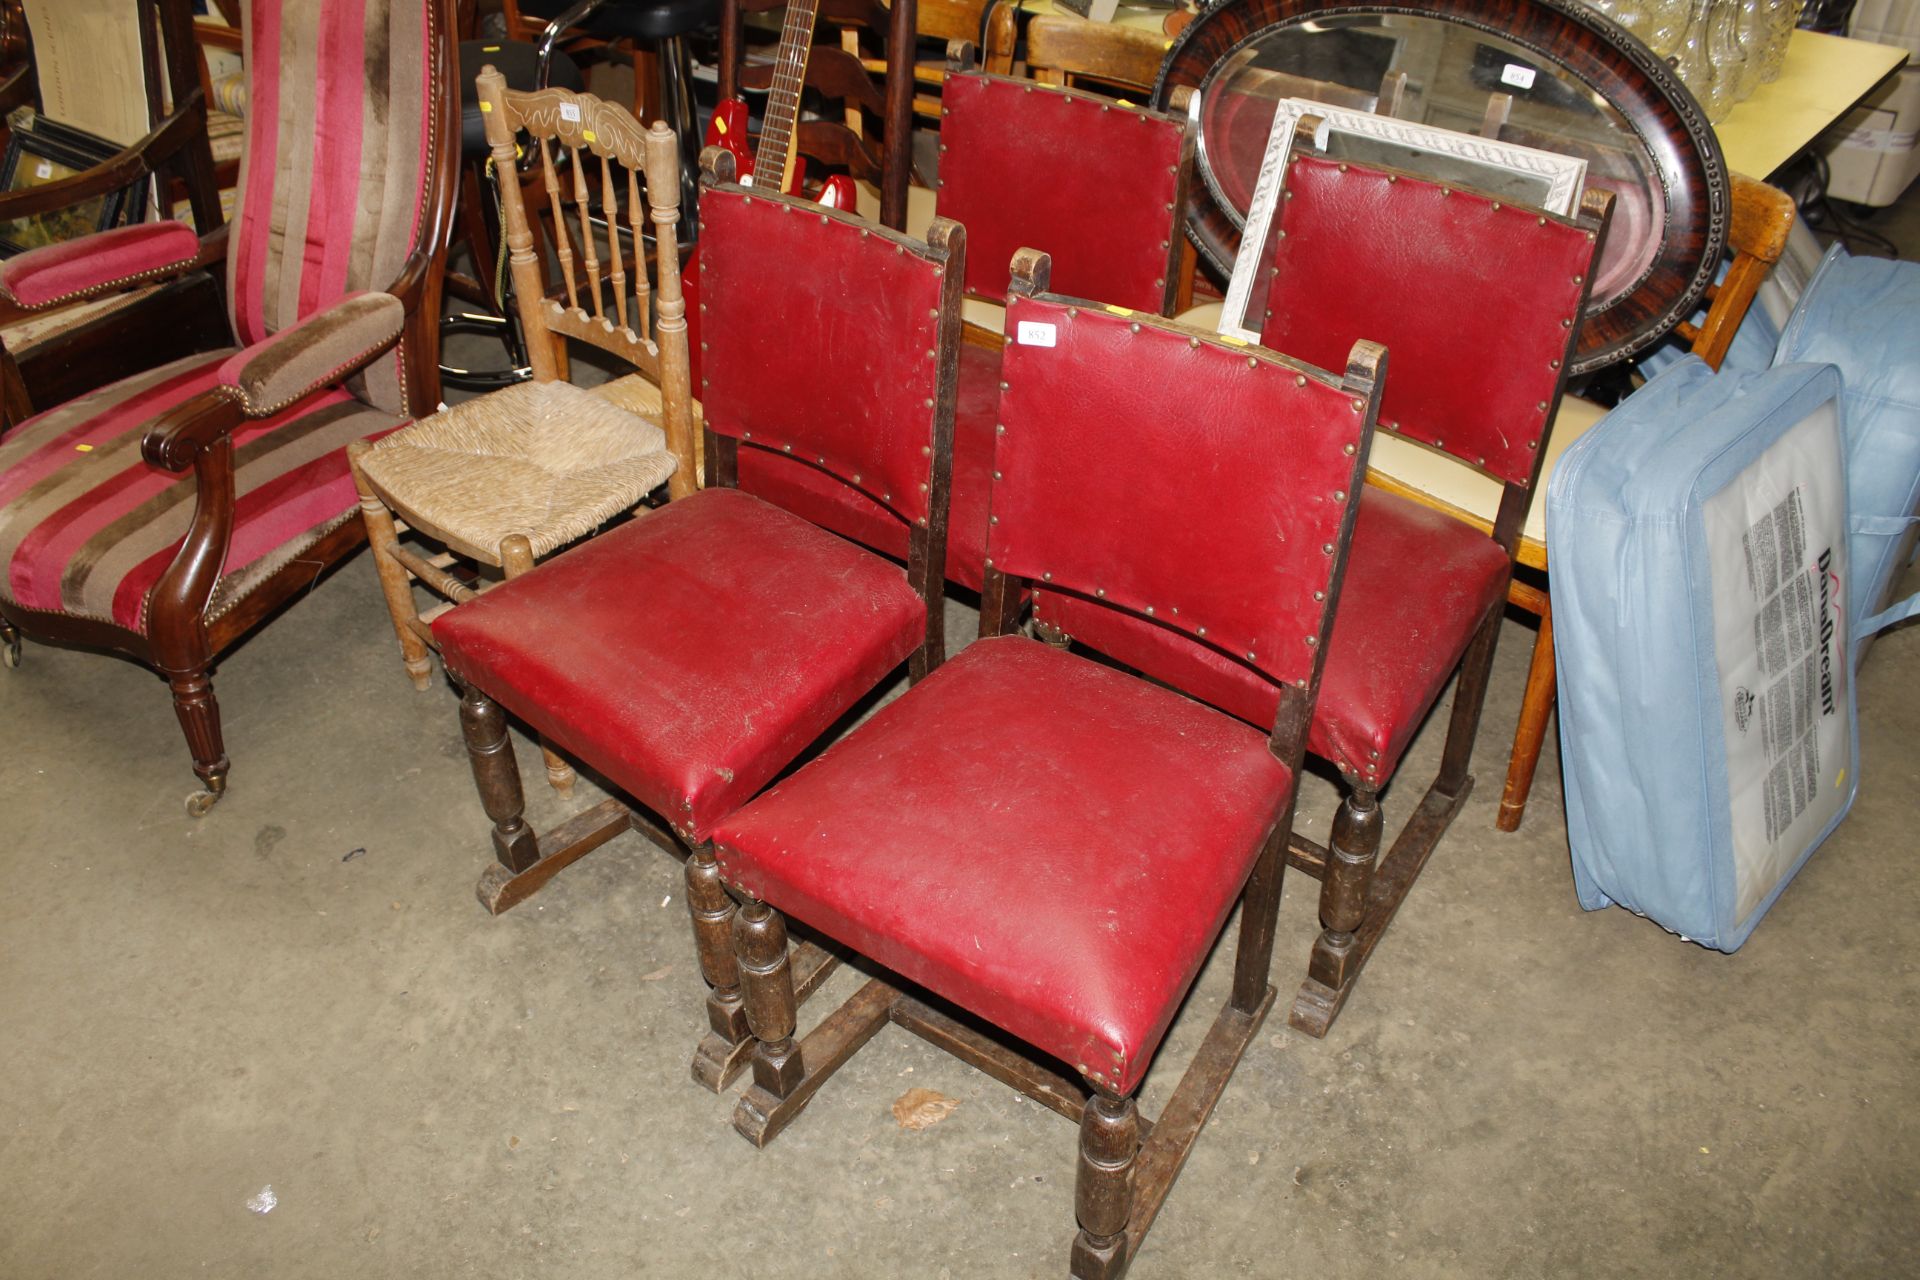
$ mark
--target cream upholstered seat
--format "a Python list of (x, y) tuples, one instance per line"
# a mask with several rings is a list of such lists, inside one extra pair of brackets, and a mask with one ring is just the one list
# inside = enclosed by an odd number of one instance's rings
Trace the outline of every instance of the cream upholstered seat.
[(360, 457), (361, 472), (378, 495), (412, 527), (430, 534), (465, 556), (499, 567), (501, 543), (512, 534), (526, 537), (535, 557), (545, 556), (629, 509), (672, 474), (676, 466), (660, 427), (572, 383), (528, 382), (453, 407), (380, 440)]

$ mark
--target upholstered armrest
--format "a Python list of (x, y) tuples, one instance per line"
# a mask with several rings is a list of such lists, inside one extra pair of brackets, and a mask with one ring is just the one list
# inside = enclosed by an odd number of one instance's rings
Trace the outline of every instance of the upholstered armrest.
[(97, 293), (104, 293), (184, 270), (197, 262), (203, 245), (192, 229), (179, 222), (161, 221), (118, 228), (39, 248), (0, 262), (0, 296), (26, 310), (39, 310)]
[(393, 345), (401, 337), (406, 311), (399, 299), (383, 291), (349, 294), (337, 303), (230, 357), (218, 370), (218, 388), (255, 417), (273, 413), (346, 376)]

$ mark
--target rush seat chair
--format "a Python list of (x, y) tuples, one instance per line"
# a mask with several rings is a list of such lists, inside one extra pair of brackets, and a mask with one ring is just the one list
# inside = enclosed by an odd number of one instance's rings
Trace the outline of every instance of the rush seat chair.
[[(950, 579), (977, 592), (984, 584), (987, 491), (1000, 392), (1005, 265), (1017, 248), (1032, 247), (1053, 255), (1060, 290), (1153, 314), (1168, 314), (1173, 304), (1179, 253), (1179, 219), (1192, 166), (1192, 143), (1181, 120), (1092, 95), (988, 74), (954, 72), (942, 91), (940, 214), (968, 227), (968, 324), (961, 353), (955, 435), (952, 514), (945, 571)], [(831, 486), (791, 460), (761, 450), (741, 451), (741, 487), (792, 507), (826, 527), (898, 558), (906, 552), (905, 528), (862, 495)]]
[[(1268, 977), (1288, 831), (1386, 357), (1373, 343), (1354, 343), (1339, 377), (1258, 349), (1228, 344), (1138, 313), (1045, 293), (1046, 257), (1024, 250), (1015, 265), (1006, 383), (995, 447), (982, 638), (811, 762), (715, 827), (714, 844), (725, 880), (743, 900), (733, 935), (755, 1045), (752, 1083), (735, 1108), (735, 1128), (758, 1146), (776, 1136), (850, 1055), (891, 1021), (927, 1038), (1080, 1125), (1072, 1275), (1111, 1278), (1124, 1272), (1276, 994)], [(1013, 633), (1022, 582), (1121, 613), (1273, 680), (1276, 711), (1251, 724), (1170, 688)], [(1134, 1092), (1236, 903), (1242, 906), (1230, 997), (1150, 1133)], [(799, 1041), (783, 912), (863, 954), (885, 970)]]
[[(11, 648), (20, 634), (125, 653), (165, 676), (202, 785), (187, 806), (201, 815), (223, 794), (229, 770), (210, 674), (214, 659), (357, 546), (364, 536), (346, 452), (349, 442), (390, 431), (436, 407), (438, 291), (457, 159), (449, 18), (441, 0), (367, 0), (363, 6), (252, 0), (244, 29), (250, 108), (237, 211), (225, 249), (231, 345), (183, 358), (93, 392), (27, 420), (0, 441), (0, 633)], [(178, 224), (148, 224), (96, 237), (93, 249), (8, 278), (14, 298), (94, 296), (199, 264), (204, 244)]]
[[(676, 241), (681, 168), (677, 138), (660, 122), (645, 131), (623, 107), (565, 89), (514, 92), (491, 65), (479, 75), (479, 91), (494, 158), (521, 329), (527, 337), (534, 380), (470, 400), (374, 442), (349, 447), (372, 553), (409, 677), (423, 691), (430, 681), (431, 621), (479, 591), (447, 570), (459, 558), (512, 578), (637, 506), (671, 476), (672, 497), (696, 492), (687, 338)], [(553, 152), (557, 147), (574, 196), (574, 220), (588, 263), (584, 284), (576, 276), (566, 214), (556, 213), (554, 237), (566, 279), (567, 302), (542, 298), (534, 235), (513, 158), (523, 130), (557, 209), (562, 208)], [(657, 407), (645, 418), (561, 378), (560, 372), (569, 337), (594, 345), (650, 377)], [(603, 286), (587, 192), (598, 193), (602, 219), (617, 230), (606, 246), (609, 270)], [(571, 764), (549, 751), (548, 779), (564, 796), (575, 782)], [(410, 530), (447, 549), (430, 557), (399, 541), (396, 515)], [(658, 290), (649, 287), (643, 225), (650, 219), (655, 230)], [(416, 607), (415, 581), (446, 598), (425, 615)]]
[[(1567, 220), (1404, 174), (1331, 160), (1312, 153), (1310, 120), (1298, 138), (1277, 220), (1262, 342), (1317, 362), (1336, 358), (1359, 336), (1384, 343), (1394, 359), (1379, 421), (1383, 442), (1390, 432), (1502, 485), (1498, 516), (1491, 531), (1370, 485), (1363, 490), (1349, 576), (1309, 740), (1309, 751), (1338, 768), (1346, 791), (1326, 846), (1295, 832), (1288, 849), (1293, 865), (1322, 880), (1321, 924), (1289, 1021), (1308, 1034), (1324, 1036), (1410, 887), (1469, 794), (1471, 756), (1523, 517), (1539, 474), (1544, 434), (1559, 400), (1607, 210), (1605, 196), (1590, 194), (1581, 219)], [(1246, 718), (1270, 713), (1277, 691), (1272, 681), (1187, 646), (1170, 656), (1168, 634), (1096, 611), (1075, 597), (1041, 590), (1035, 619), (1135, 666), (1174, 661), (1201, 667), (1186, 678)], [(1404, 750), (1454, 676), (1458, 675), (1438, 774), (1383, 859), (1380, 793), (1395, 777)]]
[[(630, 825), (671, 851), (688, 850), (687, 885), (713, 1029), (695, 1056), (695, 1077), (717, 1091), (741, 1067), (749, 1040), (727, 936), (732, 907), (720, 887), (709, 840), (712, 827), (753, 795), (904, 661), (917, 680), (943, 659), (942, 575), (964, 232), (941, 220), (927, 245), (798, 200), (730, 185), (731, 156), (709, 147), (704, 246), (711, 328), (705, 488), (568, 550), (439, 617), (432, 626), (446, 666), (464, 685), (461, 719), (501, 869), (521, 895)], [(752, 441), (792, 455), (887, 505), (912, 532), (906, 569), (735, 487), (736, 451)], [(541, 843), (528, 827), (502, 706), (646, 810), (615, 797), (586, 812)], [(826, 972), (817, 948), (801, 957), (812, 975)]]

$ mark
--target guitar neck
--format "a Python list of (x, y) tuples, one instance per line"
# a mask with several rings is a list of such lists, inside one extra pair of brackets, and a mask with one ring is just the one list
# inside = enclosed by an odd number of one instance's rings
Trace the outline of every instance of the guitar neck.
[(795, 163), (794, 133), (819, 4), (819, 0), (792, 0), (787, 7), (770, 89), (770, 94), (752, 174), (752, 185), (777, 191), (786, 191)]

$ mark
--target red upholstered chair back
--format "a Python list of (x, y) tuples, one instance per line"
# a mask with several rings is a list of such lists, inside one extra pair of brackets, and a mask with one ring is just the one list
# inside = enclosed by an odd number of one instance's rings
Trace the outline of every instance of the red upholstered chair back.
[[(440, 222), (427, 207), (441, 131), (432, 127), (434, 94), (452, 92), (441, 44), (431, 37), (429, 0), (250, 0), (244, 24), (245, 64), (249, 102), (228, 265), (229, 311), (238, 342), (250, 345), (325, 307), (349, 292), (390, 288), (420, 241)], [(387, 412), (405, 413), (399, 350), (348, 385), (364, 399)]]
[(1598, 229), (1404, 174), (1299, 153), (1290, 161), (1274, 247), (1262, 343), (1314, 362), (1338, 361), (1356, 338), (1382, 342), (1392, 354), (1392, 376), (1385, 390), (1379, 426), (1441, 449), (1506, 483), (1530, 486), (1540, 459), (1539, 444), (1557, 401), (1585, 299)]
[(747, 445), (788, 453), (871, 495), (913, 526), (924, 527), (937, 509), (944, 546), (944, 493), (950, 457), (958, 346), (959, 277), (965, 257), (961, 227), (936, 218), (926, 244), (813, 204), (710, 181), (702, 195), (701, 299), (705, 356), (700, 386), (706, 428)]
[(967, 226), (970, 247), (967, 292), (998, 301), (1007, 291), (1006, 265), (1019, 248), (1030, 247), (1052, 255), (1055, 282), (1062, 291), (1159, 314), (1168, 311), (1176, 278), (1179, 210), (1183, 210), (1192, 151), (1184, 120), (1091, 95), (982, 73), (950, 73), (942, 91), (939, 213)]
[[(1285, 685), (1308, 690), (1316, 678), (1358, 496), (1385, 355), (1372, 343), (1355, 344), (1343, 379), (1274, 353), (1228, 343), (1137, 313), (1052, 295), (1022, 296), (1018, 281), (1009, 308), (988, 545), (991, 569), (1119, 607), (1203, 642)], [(1179, 684), (1176, 671), (1147, 673)]]

